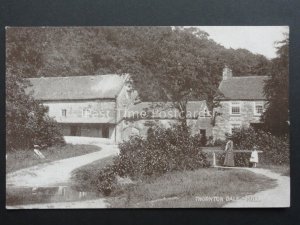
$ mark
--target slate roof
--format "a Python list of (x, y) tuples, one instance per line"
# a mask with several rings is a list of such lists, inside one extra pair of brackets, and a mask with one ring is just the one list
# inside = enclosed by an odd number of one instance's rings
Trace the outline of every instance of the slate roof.
[[(179, 114), (179, 111), (173, 107), (171, 102), (143, 102), (136, 104), (132, 105), (128, 108), (127, 113), (125, 116), (127, 118), (131, 118), (135, 116), (133, 115), (142, 115), (139, 113), (146, 112), (148, 117), (146, 118), (160, 118), (167, 119), (178, 118)], [(196, 118), (200, 115), (204, 115), (203, 112), (204, 109), (207, 109), (206, 101), (204, 100), (202, 101), (189, 101), (187, 104), (187, 113), (188, 111), (187, 117), (191, 119)]]
[(264, 100), (265, 98), (264, 94), (263, 93), (263, 89), (265, 81), (268, 79), (268, 76), (246, 76), (244, 77), (233, 77), (226, 80), (222, 80), (219, 86), (219, 91), (225, 96), (218, 98), (221, 100)]
[(93, 99), (109, 99), (114, 98), (119, 93), (123, 86), (125, 81), (125, 76), (121, 76), (116, 74), (109, 74), (107, 75), (98, 75), (80, 76), (58, 77), (51, 77), (31, 78), (27, 79), (33, 84), (25, 91), (29, 92), (33, 91), (33, 97), (38, 100), (58, 100)]

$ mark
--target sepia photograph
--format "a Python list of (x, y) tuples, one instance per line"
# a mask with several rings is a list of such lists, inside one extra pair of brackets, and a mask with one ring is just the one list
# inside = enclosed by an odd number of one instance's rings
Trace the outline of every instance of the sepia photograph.
[(148, 26), (12, 27), (5, 28), (6, 61), (6, 210), (22, 209), (152, 208), (290, 208), (290, 138), (289, 93), (289, 26)]

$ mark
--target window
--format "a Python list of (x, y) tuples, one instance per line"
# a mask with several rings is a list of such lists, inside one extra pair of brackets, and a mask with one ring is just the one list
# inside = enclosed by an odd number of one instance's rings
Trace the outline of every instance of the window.
[(91, 110), (88, 108), (84, 108), (83, 111), (83, 117), (91, 117)]
[(261, 115), (264, 111), (264, 106), (262, 102), (255, 102), (254, 107), (254, 115)]
[(234, 115), (240, 115), (240, 110), (241, 112), (240, 107), (241, 109), (240, 104), (241, 106), (240, 102), (231, 102), (231, 114)]
[(204, 116), (206, 117), (210, 116), (208, 109), (206, 108), (204, 111)]
[(67, 113), (67, 110), (66, 109), (62, 109), (62, 116), (65, 117), (66, 117)]
[(131, 99), (132, 97), (132, 90), (128, 89), (127, 92), (127, 97), (126, 95), (127, 99)]
[(204, 109), (200, 111), (199, 109), (199, 112), (197, 111), (194, 112), (193, 115), (194, 116), (197, 118), (198, 117), (210, 117), (210, 113), (207, 107), (204, 108)]

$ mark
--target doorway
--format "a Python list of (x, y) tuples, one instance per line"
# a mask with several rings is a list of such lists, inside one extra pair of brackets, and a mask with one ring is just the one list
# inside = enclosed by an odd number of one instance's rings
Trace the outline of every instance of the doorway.
[(102, 137), (105, 138), (109, 138), (109, 126), (107, 125), (103, 125), (102, 130)]
[(73, 136), (81, 136), (81, 130), (79, 126), (73, 125), (70, 127), (70, 135)]
[(200, 133), (201, 137), (206, 137), (206, 129), (200, 129)]

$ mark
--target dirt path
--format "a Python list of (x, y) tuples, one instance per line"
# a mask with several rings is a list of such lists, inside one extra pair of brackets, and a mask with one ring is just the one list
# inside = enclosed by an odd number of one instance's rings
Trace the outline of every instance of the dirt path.
[(257, 208), (280, 207), (290, 207), (290, 177), (286, 176), (282, 176), (279, 174), (266, 169), (258, 168), (242, 168), (248, 170), (257, 174), (263, 175), (273, 179), (277, 180), (277, 185), (275, 188), (259, 192), (255, 194), (246, 196), (241, 199), (228, 203), (223, 207), (232, 208)]
[(101, 147), (101, 151), (95, 152), (89, 154), (56, 161), (35, 166), (19, 170), (12, 173), (7, 174), (6, 179), (6, 185), (8, 188), (12, 186), (17, 187), (30, 187), (51, 186), (68, 183), (70, 177), (73, 170), (80, 167), (93, 162), (102, 158), (117, 154), (119, 150), (117, 146), (109, 143), (104, 143), (100, 140), (95, 139), (91, 138), (67, 138), (66, 141), (73, 144), (92, 144)]

